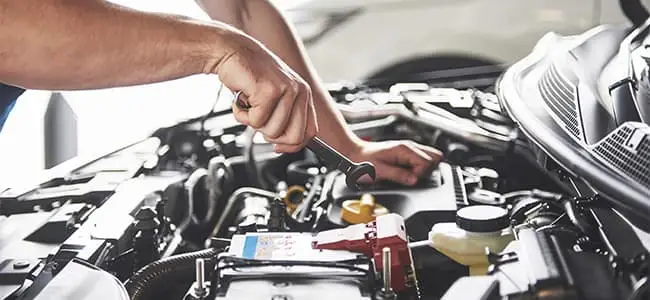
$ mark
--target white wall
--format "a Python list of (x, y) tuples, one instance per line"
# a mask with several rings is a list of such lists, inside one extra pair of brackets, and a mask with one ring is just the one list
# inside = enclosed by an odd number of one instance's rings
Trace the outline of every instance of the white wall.
[[(125, 88), (87, 91), (63, 92), (77, 116), (79, 141), (78, 148), (78, 155), (85, 156), (94, 153), (100, 153), (146, 136), (155, 129), (166, 124), (207, 112), (213, 106), (219, 81), (216, 76), (200, 75), (163, 83)], [(31, 177), (44, 167), (43, 142), (43, 116), (51, 93), (44, 91), (28, 91), (20, 98), (0, 134), (0, 186), (6, 186), (27, 177)], [(113, 2), (141, 10), (179, 14), (201, 19), (209, 19), (192, 0), (111, 0)]]

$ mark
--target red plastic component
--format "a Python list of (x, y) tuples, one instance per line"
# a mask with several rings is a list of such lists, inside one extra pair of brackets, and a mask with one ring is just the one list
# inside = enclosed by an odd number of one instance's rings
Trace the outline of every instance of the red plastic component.
[(383, 268), (382, 249), (386, 247), (391, 248), (391, 281), (392, 289), (398, 292), (415, 287), (415, 279), (412, 262), (412, 258), (406, 235), (403, 218), (395, 214), (389, 214), (377, 217), (376, 221), (365, 224), (352, 225), (342, 229), (336, 229), (322, 232), (317, 235), (313, 244), (314, 249), (345, 250), (361, 253), (373, 258), (376, 267), (380, 272)]

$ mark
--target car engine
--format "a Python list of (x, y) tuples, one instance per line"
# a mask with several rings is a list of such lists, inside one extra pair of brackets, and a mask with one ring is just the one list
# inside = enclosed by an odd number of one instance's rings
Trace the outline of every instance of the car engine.
[[(343, 175), (308, 151), (280, 155), (256, 133), (236, 122), (230, 110), (216, 111), (155, 131), (151, 137), (93, 159), (74, 159), (44, 173), (36, 182), (14, 187), (0, 193), (0, 299), (13, 299), (415, 299), (649, 299), (650, 245), (650, 132), (646, 95), (648, 22), (634, 26), (603, 26), (577, 36), (546, 35), (531, 54), (502, 74), (497, 68), (480, 67), (356, 83), (341, 82), (329, 85), (329, 91), (353, 131), (366, 141), (405, 140), (433, 146), (444, 152), (444, 160), (413, 187), (382, 181), (357, 190), (347, 186)], [(636, 66), (619, 81), (615, 73)], [(603, 96), (601, 86), (610, 88)]]

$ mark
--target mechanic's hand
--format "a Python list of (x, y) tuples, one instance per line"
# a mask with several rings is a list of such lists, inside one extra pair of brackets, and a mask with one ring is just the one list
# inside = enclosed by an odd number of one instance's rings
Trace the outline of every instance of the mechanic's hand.
[(216, 71), (224, 85), (233, 91), (241, 91), (250, 108), (245, 110), (240, 109), (233, 102), (233, 110), (236, 120), (262, 133), (267, 141), (274, 144), (276, 152), (295, 152), (301, 149), (318, 131), (311, 90), (303, 79), (283, 62), (269, 51), (260, 43), (242, 34), (242, 36), (235, 36), (234, 51), (219, 64)]
[[(415, 185), (421, 176), (425, 176), (435, 168), (442, 158), (442, 153), (437, 149), (410, 141), (387, 141), (385, 142), (363, 142), (353, 151), (348, 154), (352, 160), (357, 162), (364, 161), (368, 161), (374, 164), (376, 169), (377, 180), (390, 180), (405, 185)], [(370, 178), (361, 178), (361, 182), (370, 182)]]

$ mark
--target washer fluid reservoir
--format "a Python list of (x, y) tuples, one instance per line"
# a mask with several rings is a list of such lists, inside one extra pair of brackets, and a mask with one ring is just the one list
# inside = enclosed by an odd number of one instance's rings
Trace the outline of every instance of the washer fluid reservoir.
[(433, 247), (456, 262), (469, 267), (470, 275), (486, 275), (489, 264), (486, 252), (486, 247), (493, 253), (500, 253), (514, 238), (509, 223), (508, 211), (496, 206), (478, 205), (461, 208), (456, 212), (456, 223), (436, 223), (428, 235)]

